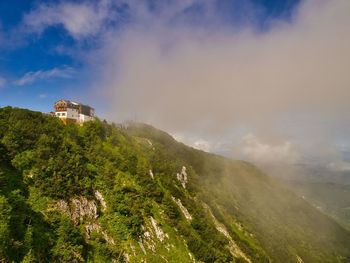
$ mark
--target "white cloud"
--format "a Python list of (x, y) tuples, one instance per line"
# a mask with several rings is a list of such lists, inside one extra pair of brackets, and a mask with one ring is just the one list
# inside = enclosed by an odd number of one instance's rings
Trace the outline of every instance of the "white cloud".
[(66, 79), (73, 78), (75, 71), (72, 67), (66, 67), (62, 68), (55, 68), (48, 70), (41, 70), (32, 72), (28, 72), (24, 74), (21, 78), (15, 81), (14, 80), (14, 84), (18, 86), (22, 86), (27, 85), (39, 80), (49, 79), (56, 78), (62, 78)]
[(209, 141), (199, 137), (199, 134), (198, 134), (194, 136), (188, 136), (188, 134), (180, 133), (174, 133), (176, 134), (171, 134), (175, 140), (176, 140), (192, 147), (196, 149), (202, 150), (208, 152), (215, 150), (214, 147), (216, 145), (212, 145)]
[[(192, 130), (194, 126), (204, 128), (197, 124), (204, 121), (209, 125), (203, 129), (228, 130), (241, 121), (255, 123), (263, 119), (268, 121), (283, 114), (314, 112), (321, 114), (344, 112), (349, 109), (348, 99), (350, 95), (349, 85), (350, 77), (346, 69), (350, 67), (350, 15), (350, 1), (338, 0), (304, 1), (292, 24), (279, 22), (266, 33), (257, 33), (249, 28), (238, 33), (229, 31), (224, 27), (216, 30), (199, 28), (188, 23), (184, 25), (172, 23), (174, 16), (157, 16), (136, 10), (135, 14), (141, 13), (140, 17), (119, 35), (113, 34), (109, 35), (99, 53), (93, 53), (93, 66), (99, 65), (103, 69), (96, 87), (106, 87), (106, 96), (113, 108), (110, 112), (118, 112), (118, 117), (126, 119), (136, 115), (143, 120), (173, 131), (177, 128)], [(163, 11), (162, 14), (174, 14), (169, 11)]]
[(100, 0), (102, 1), (90, 2), (68, 2), (62, 1), (56, 4), (44, 4), (40, 5), (35, 9), (25, 15), (23, 19), (24, 29), (29, 32), (42, 33), (47, 28), (53, 26), (62, 25), (73, 38), (78, 39), (94, 36), (100, 32), (107, 19), (113, 17), (111, 13), (113, 9), (110, 8), (110, 0)]
[(240, 146), (236, 149), (237, 153), (241, 155), (245, 159), (250, 160), (256, 163), (265, 163), (269, 164), (278, 163), (291, 164), (295, 163), (300, 160), (300, 156), (295, 147), (291, 142), (287, 141), (280, 143), (270, 144), (263, 141), (253, 134), (246, 134), (242, 139)]
[(192, 146), (194, 147), (194, 148), (208, 152), (212, 149), (211, 148), (210, 142), (202, 139), (201, 139), (194, 141), (194, 142)]
[(335, 161), (330, 163), (329, 162), (328, 167), (329, 169), (336, 172), (346, 172), (350, 171), (350, 162), (340, 161)]

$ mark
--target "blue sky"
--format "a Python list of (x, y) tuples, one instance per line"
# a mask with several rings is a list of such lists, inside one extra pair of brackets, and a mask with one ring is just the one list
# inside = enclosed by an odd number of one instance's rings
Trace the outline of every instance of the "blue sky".
[[(114, 18), (103, 19), (99, 28), (90, 30), (94, 32), (74, 36), (63, 20), (58, 17), (53, 21), (46, 23), (44, 18), (36, 24), (28, 21), (28, 15), (32, 15), (29, 19), (37, 18), (46, 15), (40, 12), (40, 8), (46, 8), (59, 9), (62, 4), (87, 5), (93, 9), (99, 7), (91, 1), (49, 1), (16, 0), (12, 1), (0, 1), (0, 8), (0, 106), (9, 105), (43, 111), (50, 111), (54, 101), (63, 97), (79, 100), (90, 99), (80, 95), (88, 91), (87, 75), (91, 76), (86, 70), (87, 66), (84, 57), (84, 51), (88, 54), (99, 48), (103, 32), (112, 26), (113, 29), (127, 27), (132, 19), (132, 7), (128, 6), (128, 1), (112, 1), (111, 5), (116, 10), (112, 14)], [(228, 27), (237, 28), (253, 24), (256, 30), (263, 32), (268, 30), (268, 24), (271, 19), (290, 20), (293, 12), (298, 4), (298, 0), (255, 0), (250, 2), (246, 0), (235, 1), (219, 0), (215, 2), (217, 10), (215, 19), (204, 19), (205, 6), (198, 1), (179, 11), (177, 15), (183, 17), (200, 27)], [(149, 1), (149, 8), (155, 13), (163, 7), (154, 1)], [(94, 66), (88, 65), (90, 72)], [(176, 18), (172, 22), (177, 23)]]

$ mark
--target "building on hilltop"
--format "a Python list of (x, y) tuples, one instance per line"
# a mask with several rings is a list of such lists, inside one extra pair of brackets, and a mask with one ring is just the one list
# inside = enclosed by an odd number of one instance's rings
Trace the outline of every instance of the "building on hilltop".
[(78, 103), (68, 100), (63, 99), (58, 101), (54, 104), (54, 108), (55, 110), (54, 115), (60, 118), (65, 124), (70, 123), (77, 123), (81, 124), (87, 121), (91, 121), (95, 119), (95, 111), (92, 107)]

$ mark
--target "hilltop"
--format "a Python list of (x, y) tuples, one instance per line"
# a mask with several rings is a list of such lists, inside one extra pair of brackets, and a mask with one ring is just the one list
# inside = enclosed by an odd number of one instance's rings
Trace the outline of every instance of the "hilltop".
[(126, 126), (118, 126), (98, 120), (87, 122), (80, 126), (72, 124), (64, 125), (58, 118), (27, 110), (7, 107), (0, 110), (0, 261), (9, 262), (261, 262), (350, 262), (350, 234), (332, 219), (318, 211), (305, 201), (249, 163), (229, 159), (194, 149), (176, 141), (169, 135), (148, 125), (132, 123)]

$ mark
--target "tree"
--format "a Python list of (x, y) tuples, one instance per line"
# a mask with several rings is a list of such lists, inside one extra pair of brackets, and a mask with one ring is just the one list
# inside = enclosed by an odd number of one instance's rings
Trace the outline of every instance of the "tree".
[(0, 196), (0, 260), (6, 260), (8, 257), (8, 249), (10, 245), (10, 228), (11, 210), (12, 210), (10, 205), (7, 200), (4, 196)]
[(62, 216), (59, 226), (56, 232), (58, 238), (55, 246), (53, 247), (52, 252), (55, 259), (60, 262), (68, 262), (72, 263), (85, 262), (84, 257), (84, 241), (82, 236), (78, 229), (73, 226), (69, 219), (64, 216)]

